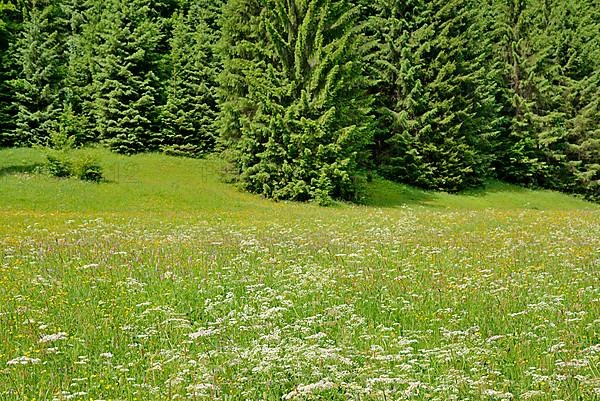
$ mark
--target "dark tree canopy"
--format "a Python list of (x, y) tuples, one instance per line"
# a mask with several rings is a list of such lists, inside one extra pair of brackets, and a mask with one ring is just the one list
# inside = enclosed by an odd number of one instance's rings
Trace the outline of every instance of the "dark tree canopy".
[(373, 174), (425, 188), (454, 191), (482, 185), (487, 179), (499, 179), (524, 185), (556, 189), (600, 200), (600, 9), (597, 0), (564, 1), (556, 0), (249, 0), (0, 0), (0, 146), (31, 146), (46, 143), (55, 132), (72, 138), (77, 145), (101, 143), (120, 153), (157, 152), (196, 157), (219, 151), (230, 160), (236, 181), (247, 190), (275, 199), (307, 200), (360, 199), (362, 183)]

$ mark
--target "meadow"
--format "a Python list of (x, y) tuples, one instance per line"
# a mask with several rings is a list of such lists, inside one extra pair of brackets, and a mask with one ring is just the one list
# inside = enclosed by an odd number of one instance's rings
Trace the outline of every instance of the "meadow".
[(492, 181), (485, 189), (455, 195), (427, 192), (377, 179), (370, 184), (365, 205), (337, 204), (331, 207), (270, 201), (238, 191), (221, 179), (222, 162), (217, 158), (190, 160), (150, 154), (127, 157), (90, 149), (102, 162), (108, 182), (97, 184), (70, 179), (54, 179), (38, 173), (44, 157), (37, 149), (0, 150), (0, 400), (468, 400), (600, 400), (600, 207), (566, 195), (548, 191), (534, 191)]

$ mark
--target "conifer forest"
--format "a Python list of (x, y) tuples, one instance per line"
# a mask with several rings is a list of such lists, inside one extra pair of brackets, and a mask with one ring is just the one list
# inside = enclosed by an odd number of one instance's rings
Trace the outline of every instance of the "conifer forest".
[(0, 4), (0, 147), (42, 145), (57, 131), (74, 137), (77, 144), (103, 143), (118, 153), (163, 152), (193, 156), (222, 151), (232, 163), (235, 178), (245, 189), (275, 199), (303, 200), (360, 199), (362, 184), (374, 174), (424, 188), (453, 192), (480, 185), (488, 178), (579, 194), (597, 201), (600, 191), (600, 7), (598, 0), (292, 0), (102, 0), (3, 0)]

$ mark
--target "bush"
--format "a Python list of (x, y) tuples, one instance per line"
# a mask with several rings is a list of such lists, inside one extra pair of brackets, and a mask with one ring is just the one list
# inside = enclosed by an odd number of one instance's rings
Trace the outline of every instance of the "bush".
[(80, 155), (73, 157), (73, 153), (75, 145), (75, 136), (67, 134), (66, 130), (62, 129), (58, 131), (51, 133), (47, 145), (44, 149), (47, 157), (47, 171), (52, 176), (60, 178), (75, 177), (84, 181), (99, 182), (103, 180), (103, 173), (102, 168), (96, 158), (88, 154)]
[(103, 181), (103, 171), (97, 159), (91, 156), (87, 155), (75, 160), (73, 167), (73, 175), (78, 178), (85, 181), (98, 182)]
[(47, 170), (50, 175), (55, 177), (62, 178), (66, 178), (72, 176), (72, 163), (67, 154), (55, 152), (47, 155)]
[(58, 151), (66, 152), (74, 149), (75, 143), (75, 136), (70, 136), (63, 130), (51, 133), (49, 139), (48, 148)]

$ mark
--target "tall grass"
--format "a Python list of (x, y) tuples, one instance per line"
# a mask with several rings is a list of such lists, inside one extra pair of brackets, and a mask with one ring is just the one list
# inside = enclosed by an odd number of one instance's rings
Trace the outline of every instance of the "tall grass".
[(600, 397), (600, 208), (558, 193), (530, 191), (492, 182), (486, 190), (459, 195), (429, 193), (379, 180), (372, 185), (370, 205), (322, 208), (312, 205), (270, 202), (235, 190), (220, 181), (221, 163), (216, 159), (201, 161), (146, 155), (124, 158), (93, 149), (107, 171), (116, 170), (109, 182), (97, 184), (47, 178), (38, 172), (39, 154), (30, 150), (0, 151), (0, 400), (181, 400), (188, 399), (255, 400), (308, 399), (341, 400), (593, 400)]

